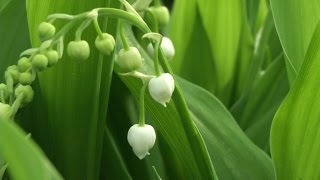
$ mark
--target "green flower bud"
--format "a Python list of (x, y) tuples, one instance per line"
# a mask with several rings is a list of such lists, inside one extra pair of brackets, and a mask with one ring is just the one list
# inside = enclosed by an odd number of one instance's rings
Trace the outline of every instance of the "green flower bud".
[(7, 99), (9, 95), (9, 92), (6, 84), (2, 83), (0, 85), (0, 96), (2, 91), (3, 92), (4, 98)]
[(25, 73), (21, 73), (20, 76), (19, 80), (20, 84), (25, 85), (30, 85), (32, 83), (33, 79), (32, 74), (29, 72), (23, 72)]
[(25, 85), (19, 85), (15, 90), (15, 96), (18, 97), (22, 92), (24, 96), (23, 97), (21, 101), (21, 105), (23, 106), (27, 104), (28, 103), (29, 103), (33, 100), (34, 92), (31, 86), (29, 85), (23, 86)]
[(48, 59), (48, 67), (51, 67), (57, 63), (59, 59), (59, 55), (57, 51), (55, 50), (47, 50), (49, 51), (45, 51), (44, 54)]
[(41, 54), (39, 54), (35, 55), (32, 59), (32, 65), (36, 70), (40, 72), (41, 71), (45, 70), (47, 68), (48, 64), (48, 59), (45, 55)]
[(31, 68), (32, 65), (31, 64), (30, 59), (26, 58), (27, 57), (24, 57), (20, 58), (18, 62), (18, 66), (19, 72), (24, 72)]
[(129, 47), (129, 49), (128, 50), (124, 49), (122, 49), (119, 51), (117, 63), (122, 70), (126, 72), (130, 72), (136, 70), (140, 68), (142, 64), (142, 59), (140, 53), (137, 48), (133, 47)]
[(73, 41), (69, 42), (67, 49), (67, 52), (70, 58), (75, 60), (84, 61), (84, 60), (89, 59), (88, 58), (90, 54), (90, 48), (87, 42), (83, 40), (79, 41)]
[[(0, 101), (0, 120), (8, 120), (10, 118), (11, 112), (11, 106), (7, 104), (1, 103)], [(0, 166), (1, 168), (1, 163)]]
[(159, 28), (160, 27), (164, 27), (168, 25), (170, 21), (170, 14), (168, 8), (164, 6), (161, 6), (157, 7), (152, 7), (151, 6), (150, 11), (153, 12), (157, 20)]
[(11, 76), (15, 85), (16, 84), (19, 82), (19, 78), (20, 74), (18, 68), (18, 66), (14, 65), (10, 66), (7, 68), (7, 71)]
[(113, 50), (115, 46), (115, 40), (113, 36), (107, 33), (104, 33), (102, 34), (103, 38), (102, 38), (99, 36), (98, 35), (95, 41), (95, 45), (98, 50), (102, 53), (106, 55), (110, 55), (110, 54)]
[(55, 33), (56, 29), (55, 28), (52, 24), (45, 22), (43, 22), (39, 25), (38, 30), (39, 34), (39, 38), (43, 41), (47, 40), (53, 37)]

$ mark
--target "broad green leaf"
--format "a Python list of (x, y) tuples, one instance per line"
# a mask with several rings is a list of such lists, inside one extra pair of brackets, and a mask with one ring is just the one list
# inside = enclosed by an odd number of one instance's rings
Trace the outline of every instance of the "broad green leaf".
[[(184, 12), (177, 13), (182, 10), (180, 10), (179, 2), (178, 0), (176, 6), (176, 10), (177, 16), (173, 16), (177, 22), (172, 23), (170, 34), (175, 44), (176, 54), (175, 58), (172, 60), (173, 68), (178, 75), (208, 90), (213, 93), (217, 84), (215, 79), (216, 75), (215, 68), (213, 61), (212, 62), (213, 57), (211, 52), (210, 43), (202, 22), (200, 16), (199, 12), (196, 7), (196, 5), (192, 5), (191, 3), (184, 1), (186, 8), (185, 6)], [(186, 13), (194, 16), (190, 20), (182, 16), (182, 15)], [(188, 36), (188, 32), (184, 32), (186, 29), (190, 29), (192, 33)], [(180, 24), (181, 21), (186, 23)], [(191, 70), (194, 73), (190, 73)]]
[(132, 179), (125, 162), (123, 158), (120, 153), (120, 151), (113, 137), (108, 128), (105, 128), (104, 135), (104, 139), (102, 157), (102, 167), (101, 174), (102, 174), (101, 178), (104, 179), (113, 179), (130, 180)]
[(213, 61), (216, 73), (217, 78), (215, 80), (218, 85), (216, 88), (215, 95), (224, 103), (228, 106), (231, 96), (231, 90), (233, 82), (233, 77), (235, 69), (237, 62), (237, 56), (241, 33), (242, 28), (243, 12), (243, 0), (223, 0), (225, 1), (217, 0), (197, 0), (200, 13), (206, 33), (209, 39), (211, 47), (211, 51), (213, 56)]
[(243, 16), (242, 24), (242, 28), (240, 40), (239, 45), (239, 50), (237, 56), (237, 63), (235, 68), (234, 79), (234, 84), (232, 92), (233, 94), (231, 98), (231, 104), (232, 104), (240, 97), (244, 90), (246, 85), (246, 81), (249, 75), (250, 71), (249, 71), (252, 60), (254, 49), (254, 37), (248, 20), (247, 16)]
[[(0, 53), (0, 72), (3, 73), (8, 66), (14, 64), (18, 61), (20, 53), (24, 50), (30, 47), (30, 42), (28, 34), (28, 29), (26, 13), (25, 2), (24, 0), (2, 0), (0, 3), (0, 35), (1, 33), (0, 40), (1, 44)], [(4, 74), (0, 74), (0, 82), (4, 82)]]
[(179, 83), (184, 91), (190, 110), (194, 115), (194, 119), (197, 126), (202, 134), (211, 157), (219, 179), (250, 179), (254, 180), (259, 179), (263, 179), (270, 180), (275, 178), (272, 161), (268, 156), (255, 145), (250, 140), (243, 132), (231, 115), (221, 102), (208, 92), (203, 89), (184, 80), (179, 79)]
[[(180, 73), (180, 71), (184, 68), (180, 67), (184, 64), (181, 62), (187, 61), (186, 58), (189, 57), (184, 55), (188, 52), (187, 49), (188, 45), (194, 40), (192, 37), (194, 33), (194, 25), (197, 21), (196, 22), (196, 17), (197, 7), (196, 0), (185, 1), (183, 0), (176, 0), (173, 7), (170, 25), (169, 35), (175, 47), (176, 53), (172, 61), (172, 66), (174, 70), (176, 73)], [(193, 52), (194, 54), (198, 54), (194, 51)]]
[(274, 115), (278, 107), (282, 101), (288, 90), (287, 78), (283, 62), (284, 60), (282, 53), (275, 58), (276, 60), (270, 60), (274, 55), (268, 55), (270, 51), (279, 53), (282, 48), (277, 45), (276, 41), (271, 45), (275, 46), (268, 46), (270, 39), (275, 39), (279, 37), (274, 33), (275, 31), (272, 15), (269, 10), (264, 26), (261, 29), (255, 43), (256, 43), (249, 71), (247, 74), (246, 82), (244, 83), (244, 91), (238, 101), (232, 106), (230, 110), (240, 126), (254, 143), (267, 152), (269, 152), (269, 138), (271, 123)]
[(246, 5), (246, 12), (248, 19), (249, 24), (251, 28), (252, 33), (253, 31), (254, 26), (255, 28), (256, 18), (257, 20), (257, 15), (259, 12), (259, 6), (263, 0), (247, 0), (245, 1), (244, 1)]
[(287, 93), (289, 88), (285, 65), (283, 55), (282, 55), (270, 65), (265, 71), (261, 71), (257, 77), (250, 91), (249, 95), (244, 96), (240, 98), (238, 102), (231, 108), (231, 112), (243, 130), (252, 141), (262, 149), (269, 153), (269, 137), (271, 125), (272, 120), (277, 110)]
[[(68, 179), (98, 179), (100, 168), (104, 126), (105, 122), (110, 84), (113, 68), (113, 62), (111, 57), (104, 57), (98, 53), (93, 44), (97, 34), (91, 25), (84, 33), (82, 38), (88, 41), (91, 47), (90, 57), (86, 62), (78, 63), (68, 58), (65, 53), (63, 57), (57, 65), (44, 72), (39, 74), (39, 88), (37, 88), (37, 100), (26, 114), (37, 113), (37, 117), (29, 119), (29, 123), (34, 125), (28, 127), (44, 149), (65, 178)], [(38, 26), (41, 22), (46, 20), (47, 15), (54, 13), (61, 13), (76, 14), (91, 10), (97, 7), (108, 7), (110, 2), (112, 7), (119, 7), (119, 1), (113, 1), (96, 0), (92, 1), (76, 1), (78, 0), (64, 1), (44, 0), (42, 1), (30, 0), (27, 7), (29, 26), (32, 43), (34, 47), (39, 45), (39, 41), (37, 31)], [(109, 33), (116, 35), (117, 21), (109, 19), (107, 28)], [(65, 48), (69, 41), (74, 39), (75, 28), (65, 38)], [(65, 22), (58, 21), (54, 23), (59, 31)]]
[(255, 46), (253, 52), (251, 63), (247, 73), (246, 72), (246, 77), (245, 82), (237, 82), (245, 84), (243, 85), (244, 87), (242, 96), (247, 96), (251, 93), (249, 91), (255, 79), (259, 74), (259, 72), (262, 68), (266, 52), (266, 49), (268, 46), (269, 41), (271, 33), (274, 28), (274, 25), (271, 12), (269, 12), (264, 25), (261, 29), (260, 33), (257, 37), (255, 41)]
[[(0, 167), (0, 178), (2, 180), (4, 178), (4, 175), (7, 169), (7, 167), (8, 165), (7, 164), (1, 165), (1, 167)], [(2, 158), (2, 157), (1, 157)], [(3, 159), (2, 160), (3, 160)]]
[(267, 16), (269, 9), (270, 11), (269, 5), (269, 1), (267, 0), (260, 0), (259, 7), (257, 14), (257, 17), (255, 18), (255, 22), (254, 26), (255, 24), (253, 31), (254, 34), (257, 34), (260, 29), (263, 25), (265, 21), (265, 19)]
[(311, 40), (307, 53), (300, 71), (293, 85), (284, 101), (281, 105), (273, 121), (271, 132), (271, 153), (275, 166), (277, 177), (277, 179), (320, 179), (320, 168), (319, 164), (320, 152), (320, 132), (319, 130), (320, 126), (319, 121), (320, 113), (319, 108), (320, 96), (319, 92), (320, 86), (320, 35), (320, 24), (318, 24), (317, 28)]
[(270, 0), (276, 27), (281, 41), (287, 62), (286, 62), (288, 71), (289, 79), (291, 83), (294, 81), (298, 73), (303, 62), (305, 56), (313, 33), (320, 18), (320, 1), (316, 0)]
[(268, 9), (267, 5), (266, 0), (248, 0), (244, 1), (246, 4), (246, 8), (247, 16), (251, 31), (253, 35), (257, 35), (256, 34), (259, 30), (263, 24), (266, 16), (267, 14)]
[(276, 60), (279, 55), (283, 53), (283, 50), (275, 27), (274, 27), (270, 35), (269, 36), (268, 41), (268, 46), (266, 50), (267, 54), (265, 55), (271, 59), (268, 61), (267, 58), (265, 62), (273, 62), (271, 61)]
[(22, 130), (14, 123), (4, 119), (0, 119), (0, 152), (8, 163), (9, 165), (9, 169), (13, 177), (18, 180), (25, 180), (29, 179), (36, 180), (42, 180), (47, 179), (58, 180), (63, 179), (38, 146), (28, 137), (26, 133)]
[(0, 1), (0, 11), (1, 11), (9, 4), (10, 0), (4, 0)]

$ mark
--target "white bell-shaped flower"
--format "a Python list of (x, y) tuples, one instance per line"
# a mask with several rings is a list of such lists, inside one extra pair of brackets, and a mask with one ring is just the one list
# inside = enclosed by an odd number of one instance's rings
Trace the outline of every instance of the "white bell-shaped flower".
[(149, 81), (148, 88), (149, 88), (149, 92), (152, 98), (159, 103), (166, 107), (166, 102), (167, 104), (170, 100), (175, 87), (174, 80), (171, 74), (167, 73), (165, 73), (159, 76), (160, 77), (153, 78)]
[[(175, 54), (175, 49), (173, 44), (171, 40), (167, 37), (163, 37), (162, 40), (161, 45), (160, 45), (165, 57), (169, 60), (171, 60)], [(154, 49), (151, 43), (149, 43), (147, 47), (147, 51), (150, 56), (153, 57), (154, 55)]]
[(156, 138), (156, 134), (154, 128), (150, 125), (146, 124), (142, 126), (138, 125), (140, 124), (135, 124), (130, 128), (127, 135), (127, 139), (135, 154), (139, 159), (143, 159), (146, 155), (149, 155), (149, 150), (154, 146)]

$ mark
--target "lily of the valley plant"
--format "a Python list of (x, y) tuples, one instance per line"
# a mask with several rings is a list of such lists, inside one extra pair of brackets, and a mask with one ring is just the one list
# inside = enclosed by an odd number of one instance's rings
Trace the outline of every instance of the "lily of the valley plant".
[(312, 0), (223, 0), (93, 0), (89, 1), (79, 0), (58, 1), (52, 0), (1, 0), (0, 5), (0, 74), (0, 129), (0, 180), (85, 179), (89, 180), (108, 179), (130, 180), (134, 179), (225, 180), (231, 179), (266, 180), (320, 179), (320, 167), (317, 162), (320, 157), (319, 111), (320, 101), (320, 2)]

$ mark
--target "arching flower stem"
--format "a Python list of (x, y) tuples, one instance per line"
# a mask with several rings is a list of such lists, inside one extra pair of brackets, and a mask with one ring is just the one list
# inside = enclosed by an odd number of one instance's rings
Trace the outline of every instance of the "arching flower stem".
[(139, 116), (139, 126), (144, 126), (145, 124), (145, 108), (144, 106), (145, 102), (144, 104), (145, 91), (148, 84), (148, 82), (144, 81), (143, 80), (143, 85), (141, 89), (140, 96), (139, 109), (140, 107)]

